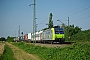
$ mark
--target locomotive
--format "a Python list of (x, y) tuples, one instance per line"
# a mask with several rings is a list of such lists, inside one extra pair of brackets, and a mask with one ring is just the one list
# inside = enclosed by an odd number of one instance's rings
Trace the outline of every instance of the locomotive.
[(50, 28), (52, 29), (48, 29), (44, 31), (43, 30), (42, 37), (42, 41), (45, 42), (52, 42), (50, 43), (55, 42), (64, 42), (65, 41), (64, 36), (64, 29), (62, 28)]

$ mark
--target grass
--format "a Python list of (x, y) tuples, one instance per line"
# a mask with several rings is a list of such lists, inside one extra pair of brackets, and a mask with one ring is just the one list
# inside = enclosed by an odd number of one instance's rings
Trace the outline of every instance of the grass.
[(16, 60), (14, 57), (14, 55), (12, 49), (7, 45), (5, 45), (4, 52), (2, 56), (1, 55), (1, 60)]
[(27, 44), (22, 42), (18, 43), (14, 43), (14, 45), (15, 45), (27, 52), (27, 53), (34, 54), (38, 55), (42, 60), (90, 60), (90, 43), (86, 44), (82, 44), (78, 43), (73, 44), (69, 47), (61, 48), (60, 47), (54, 48), (48, 48), (39, 46), (35, 46), (31, 44)]
[(3, 54), (4, 48), (4, 44), (0, 42), (0, 60), (2, 55)]

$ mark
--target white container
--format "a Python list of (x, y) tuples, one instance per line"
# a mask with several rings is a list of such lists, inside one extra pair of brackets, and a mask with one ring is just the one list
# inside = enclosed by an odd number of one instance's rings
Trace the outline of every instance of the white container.
[(31, 40), (31, 33), (28, 33), (28, 40)]

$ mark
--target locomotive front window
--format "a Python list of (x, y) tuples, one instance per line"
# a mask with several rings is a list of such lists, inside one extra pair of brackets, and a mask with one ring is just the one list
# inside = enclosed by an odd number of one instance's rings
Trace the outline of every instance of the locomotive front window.
[(60, 34), (64, 34), (64, 31), (60, 31)]
[(55, 28), (55, 34), (64, 34), (64, 33), (63, 29), (59, 28)]

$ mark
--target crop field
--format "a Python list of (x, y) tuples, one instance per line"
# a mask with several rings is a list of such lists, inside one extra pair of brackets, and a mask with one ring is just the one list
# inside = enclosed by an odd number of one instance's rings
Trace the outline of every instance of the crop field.
[(1, 56), (1, 60), (16, 60), (14, 57), (14, 55), (12, 49), (7, 45), (5, 45), (3, 55)]
[(0, 41), (0, 59), (2, 54), (3, 54), (4, 50), (4, 43), (3, 45)]
[(41, 59), (42, 60), (90, 60), (90, 42), (88, 43), (82, 43), (84, 44), (78, 43), (74, 43), (70, 46), (62, 48), (58, 47), (54, 48), (56, 47), (52, 48), (48, 48), (43, 46), (36, 46), (32, 44), (28, 44), (22, 42), (18, 43), (14, 43), (12, 44), (18, 47), (26, 52), (30, 54), (34, 54), (38, 55)]
[(40, 60), (38, 57), (38, 56), (27, 53), (21, 49), (20, 49), (17, 47), (9, 43), (5, 43), (12, 49), (15, 59), (16, 57), (16, 60)]

